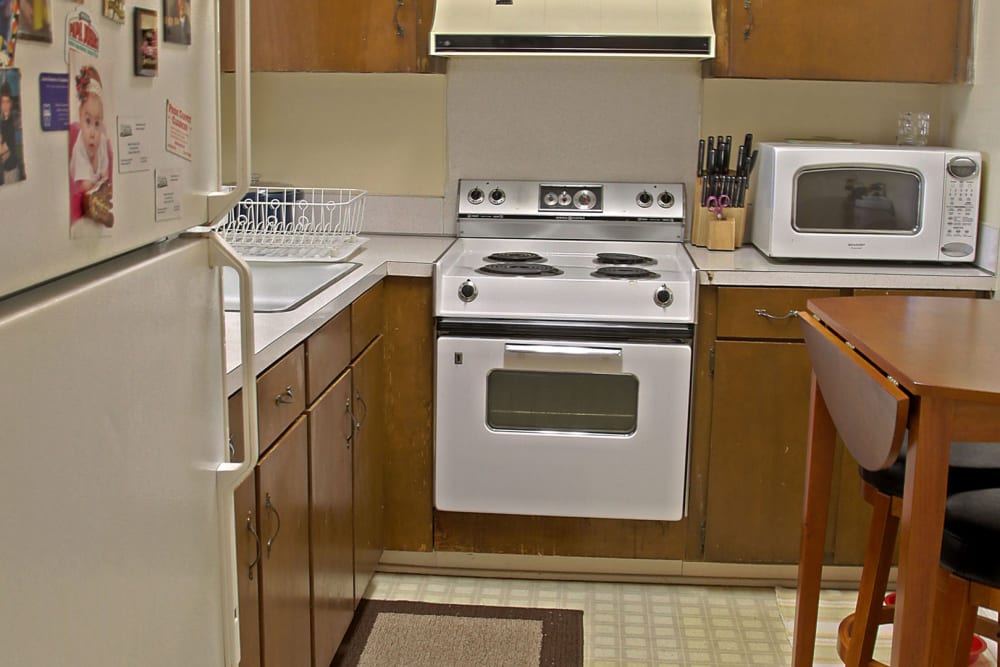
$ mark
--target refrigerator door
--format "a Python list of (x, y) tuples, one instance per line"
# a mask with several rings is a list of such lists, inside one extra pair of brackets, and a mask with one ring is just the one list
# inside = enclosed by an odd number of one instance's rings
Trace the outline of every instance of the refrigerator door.
[(235, 660), (225, 647), (234, 619), (227, 592), (227, 545), (232, 544), (232, 503), (216, 499), (221, 470), (229, 470), (225, 421), (223, 325), (219, 269), (212, 268), (214, 247), (207, 240), (186, 238), (147, 247), (0, 301), (0, 554), (0, 641), (5, 665), (44, 665), (177, 667), (218, 666)]
[[(191, 15), (191, 44), (159, 42), (157, 76), (135, 76), (133, 66), (136, 48), (133, 8), (129, 2), (124, 26), (101, 17), (101, 3), (52, 3), (52, 44), (19, 39), (16, 52), (21, 134), (26, 180), (0, 185), (0, 297), (194, 227), (212, 223), (213, 216), (226, 209), (226, 199), (219, 196), (221, 180), (217, 3), (210, 0), (188, 3)], [(42, 131), (42, 78), (48, 82), (69, 71), (65, 54), (67, 15), (83, 10), (100, 36), (98, 67), (103, 85), (103, 125), (113, 152), (111, 163), (114, 225), (99, 235), (71, 239), (69, 166), (72, 130)], [(236, 86), (238, 99), (245, 99), (248, 94), (248, 0), (236, 1), (237, 67), (243, 70), (225, 84)], [(249, 132), (249, 104), (237, 102), (236, 117), (237, 180), (241, 183), (248, 181), (249, 155), (242, 155)], [(175, 179), (180, 205), (179, 217), (156, 215), (158, 185)], [(70, 73), (68, 94), (71, 111), (80, 105), (74, 73)], [(157, 10), (156, 25), (163, 27), (162, 9), (169, 3), (153, 2), (147, 5)], [(177, 141), (178, 134), (167, 127), (187, 126), (187, 138)], [(120, 166), (121, 158), (130, 158), (141, 170)], [(169, 142), (181, 149), (168, 152)], [(229, 207), (240, 197), (235, 194)]]

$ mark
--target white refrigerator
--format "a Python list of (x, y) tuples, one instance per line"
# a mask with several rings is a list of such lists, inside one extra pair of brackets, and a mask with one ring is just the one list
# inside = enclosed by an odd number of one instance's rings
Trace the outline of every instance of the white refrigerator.
[[(239, 195), (221, 193), (217, 7), (211, 2), (192, 2), (189, 45), (159, 42), (156, 77), (136, 76), (133, 6), (128, 2), (123, 25), (102, 17), (103, 0), (86, 0), (81, 4), (51, 0), (51, 42), (17, 41), (15, 96), (23, 170), (0, 185), (0, 663), (17, 667), (214, 666), (239, 663), (233, 491), (253, 470), (257, 452), (249, 275), (245, 266), (215, 234), (204, 229), (232, 207)], [(70, 130), (43, 130), (43, 106), (52, 100), (42, 90), (44, 78), (66, 73), (79, 59), (65, 57), (67, 12), (85, 11), (100, 37), (100, 88), (70, 76), (70, 105), (79, 91), (103, 96), (113, 187), (113, 222), (71, 239)], [(220, 267), (229, 265), (243, 277), (244, 424), (247, 461), (229, 461), (225, 385), (225, 348)], [(249, 165), (247, 6), (237, 1), (237, 193), (245, 191)], [(187, 134), (171, 137), (169, 104), (189, 118)], [(169, 176), (169, 214), (157, 214), (157, 187)], [(159, 11), (152, 29), (163, 29), (162, 0), (139, 4)], [(122, 157), (142, 160), (143, 170)]]

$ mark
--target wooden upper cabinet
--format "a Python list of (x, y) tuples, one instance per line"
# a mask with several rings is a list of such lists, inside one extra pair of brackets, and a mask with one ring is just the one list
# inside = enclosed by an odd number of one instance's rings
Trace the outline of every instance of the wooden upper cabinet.
[(864, 0), (841, 0), (837, 2), (804, 2), (800, 0), (714, 0), (717, 55), (711, 66), (712, 75), (727, 77), (946, 83), (966, 81), (972, 24), (971, 0), (885, 0), (875, 3)]
[[(429, 34), (434, 12), (434, 0), (404, 0), (399, 7), (396, 0), (303, 0), (293, 3), (276, 0), (252, 0), (251, 5), (251, 63), (253, 71), (423, 72), (434, 71), (429, 55)], [(233, 71), (233, 0), (220, 0), (222, 68), (226, 71)]]

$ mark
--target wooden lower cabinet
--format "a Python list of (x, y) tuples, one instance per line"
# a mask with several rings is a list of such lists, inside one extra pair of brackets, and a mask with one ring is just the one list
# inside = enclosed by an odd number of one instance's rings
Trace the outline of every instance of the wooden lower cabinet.
[(257, 470), (257, 502), (262, 550), (260, 566), (260, 613), (263, 667), (312, 667), (310, 628), (309, 517), (308, 473), (308, 442), (305, 416), (299, 418), (260, 461)]
[(308, 411), (310, 452), (309, 461), (309, 479), (311, 510), (312, 631), (314, 663), (316, 667), (328, 667), (352, 619), (354, 608), (354, 579), (352, 455), (354, 422), (351, 413), (352, 374), (349, 370), (324, 392)]
[(383, 398), (383, 341), (380, 335), (352, 363), (353, 385), (353, 402), (356, 424), (353, 453), (354, 576), (354, 604), (357, 605), (374, 573), (384, 548), (383, 513), (383, 443), (384, 439)]
[(255, 477), (252, 473), (237, 489), (234, 499), (236, 523), (237, 589), (239, 598), (241, 667), (261, 667), (260, 647), (259, 602), (259, 560), (262, 547), (257, 530), (256, 493)]
[(811, 368), (804, 342), (720, 341), (716, 343), (713, 403), (713, 419), (709, 468), (711, 475), (706, 512), (704, 558), (710, 561), (772, 563), (794, 563), (798, 558), (804, 477)]

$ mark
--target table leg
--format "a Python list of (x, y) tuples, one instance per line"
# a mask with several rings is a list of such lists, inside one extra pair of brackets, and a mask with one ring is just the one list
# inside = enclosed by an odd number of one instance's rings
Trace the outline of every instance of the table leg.
[(834, 450), (836, 430), (816, 381), (815, 373), (812, 378), (804, 504), (798, 573), (798, 587), (793, 644), (793, 667), (812, 667), (826, 531), (833, 472)]
[(910, 431), (901, 521), (900, 560), (891, 665), (919, 667), (931, 665), (931, 646), (937, 570), (939, 566), (940, 549), (944, 520), (950, 440), (952, 401), (922, 397), (910, 421)]

